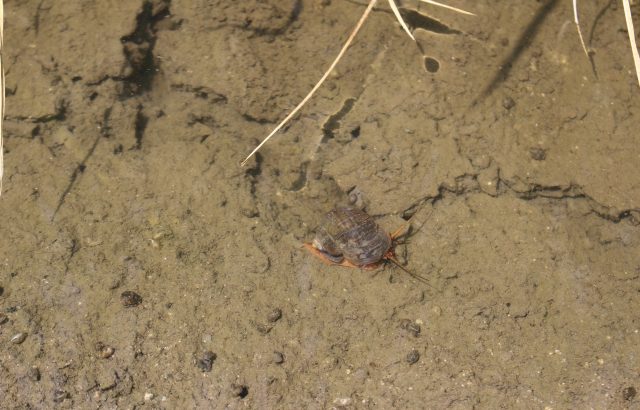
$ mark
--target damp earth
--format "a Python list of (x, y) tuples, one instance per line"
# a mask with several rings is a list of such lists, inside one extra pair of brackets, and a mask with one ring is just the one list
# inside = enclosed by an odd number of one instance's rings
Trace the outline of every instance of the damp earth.
[[(136, 0), (116, 2), (5, 1), (4, 61), (6, 73), (5, 167), (0, 212), (0, 408), (404, 408), (639, 408), (640, 328), (640, 100), (621, 4), (608, 1), (578, 2), (590, 59), (581, 50), (569, 1), (455, 1), (455, 5), (477, 13), (474, 18), (417, 2), (403, 2), (403, 12), (417, 40), (413, 43), (381, 0), (335, 71), (301, 112), (243, 168), (238, 163), (306, 94), (326, 69), (364, 10), (364, 2), (333, 0)], [(397, 249), (398, 259), (432, 285), (423, 285), (392, 265), (373, 272), (324, 265), (303, 250), (326, 211), (344, 202), (357, 202), (389, 232), (406, 225), (410, 235)]]

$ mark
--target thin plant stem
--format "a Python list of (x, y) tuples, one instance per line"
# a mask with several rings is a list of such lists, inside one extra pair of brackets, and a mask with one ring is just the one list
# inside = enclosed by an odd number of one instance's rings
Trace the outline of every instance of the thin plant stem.
[(459, 13), (468, 15), (475, 16), (475, 14), (458, 8), (441, 3), (431, 0), (419, 0), (425, 3), (430, 4), (448, 9)]
[(415, 38), (409, 29), (401, 15), (398, 8), (395, 3), (394, 0), (388, 0), (390, 7), (401, 26), (413, 41), (415, 41)]
[(632, 55), (634, 60), (635, 69), (639, 85), (640, 85), (640, 58), (637, 47), (635, 39), (635, 33), (632, 18), (629, 0), (622, 0), (627, 28), (630, 43), (632, 51)]
[(578, 15), (577, 4), (577, 0), (573, 0), (574, 22), (576, 26), (580, 41), (581, 45), (586, 56), (589, 58), (589, 54), (584, 41), (580, 26)]

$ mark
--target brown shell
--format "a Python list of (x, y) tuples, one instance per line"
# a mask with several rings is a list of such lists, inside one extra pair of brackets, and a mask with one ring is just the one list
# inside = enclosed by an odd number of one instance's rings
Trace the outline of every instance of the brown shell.
[(338, 207), (326, 214), (323, 224), (318, 229), (313, 243), (316, 248), (323, 252), (333, 261), (340, 262), (343, 258), (357, 266), (362, 266), (379, 262), (392, 245), (391, 237), (366, 213), (356, 208), (346, 207)]

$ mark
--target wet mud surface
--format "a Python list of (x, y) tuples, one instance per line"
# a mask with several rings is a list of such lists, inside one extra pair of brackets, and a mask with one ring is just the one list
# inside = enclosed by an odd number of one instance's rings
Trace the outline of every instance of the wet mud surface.
[[(457, 1), (455, 5), (475, 11), (475, 18), (405, 1), (405, 16), (414, 28), (418, 47), (402, 31), (382, 1), (335, 72), (301, 113), (243, 169), (238, 163), (309, 90), (336, 54), (365, 7), (360, 2), (331, 0), (207, 1), (150, 0), (109, 2), (5, 1), (6, 116), (4, 193), (0, 199), (0, 399), (2, 408), (548, 408), (640, 408), (640, 175), (639, 98), (621, 5), (613, 1), (583, 2), (581, 16), (593, 64), (583, 55), (573, 25), (570, 1), (526, 2)], [(352, 198), (389, 231), (410, 224), (409, 238), (396, 251), (409, 269), (429, 279), (430, 288), (390, 265), (373, 272), (327, 266), (300, 248), (312, 235), (324, 212)]]

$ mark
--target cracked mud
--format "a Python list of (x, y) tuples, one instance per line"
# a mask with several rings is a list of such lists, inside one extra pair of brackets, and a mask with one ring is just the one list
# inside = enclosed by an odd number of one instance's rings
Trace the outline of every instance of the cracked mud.
[[(580, 17), (593, 54), (592, 63), (581, 53), (568, 1), (532, 1), (496, 6), (493, 1), (458, 1), (456, 5), (476, 12), (473, 18), (405, 1), (405, 15), (419, 44), (412, 44), (381, 1), (335, 72), (300, 114), (243, 169), (237, 164), (306, 93), (327, 67), (365, 7), (360, 2), (332, 0), (207, 1), (147, 0), (119, 2), (26, 1), (5, 3), (5, 53), (7, 90), (4, 193), (0, 199), (0, 408), (487, 408), (638, 408), (640, 383), (640, 141), (637, 130), (640, 104), (620, 5), (610, 1), (583, 2)], [(408, 224), (409, 238), (396, 250), (409, 269), (429, 279), (434, 291), (390, 265), (376, 272), (343, 269), (324, 265), (300, 249), (328, 209), (347, 200), (364, 207), (389, 231)]]

